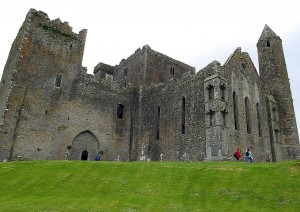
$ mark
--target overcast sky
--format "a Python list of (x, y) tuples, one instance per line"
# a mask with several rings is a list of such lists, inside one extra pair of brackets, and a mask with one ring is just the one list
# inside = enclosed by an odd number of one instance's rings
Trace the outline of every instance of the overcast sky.
[(283, 45), (292, 91), (296, 115), (300, 125), (300, 91), (296, 81), (300, 79), (300, 74), (298, 70), (300, 66), (300, 10), (297, 0), (201, 0), (90, 0), (81, 1), (71, 0), (10, 0), (1, 2), (0, 12), (1, 16), (0, 23), (1, 29), (0, 38), (0, 71), (1, 75), (12, 43), (30, 8), (45, 11), (51, 20), (59, 18), (63, 21), (67, 21), (76, 33), (83, 29), (88, 29), (88, 33), (83, 61), (83, 66), (88, 67), (88, 72), (92, 73), (94, 67), (97, 63), (102, 62), (112, 65), (118, 64), (122, 58), (127, 58), (138, 48), (147, 44), (153, 49), (192, 66), (198, 71), (214, 60), (218, 60), (222, 65), (232, 52), (238, 47), (249, 53), (258, 71), (258, 63), (256, 45), (265, 24), (269, 25), (272, 30), (283, 39)]

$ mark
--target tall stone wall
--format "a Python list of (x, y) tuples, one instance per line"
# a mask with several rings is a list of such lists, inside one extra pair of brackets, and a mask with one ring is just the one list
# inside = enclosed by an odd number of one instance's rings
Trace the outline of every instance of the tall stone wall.
[[(81, 151), (93, 149), (94, 152), (90, 154), (89, 160), (93, 160), (96, 153), (101, 153), (102, 160), (115, 160), (118, 158), (124, 161), (128, 160), (128, 148), (129, 131), (128, 126), (131, 118), (127, 114), (127, 103), (124, 99), (124, 95), (113, 92), (102, 84), (98, 82), (91, 82), (87, 85), (88, 81), (81, 81), (73, 91), (77, 93), (69, 101), (63, 102), (56, 106), (54, 106), (45, 113), (39, 116), (36, 114), (31, 114), (31, 110), (22, 112), (22, 120), (18, 132), (21, 136), (16, 139), (14, 147), (14, 157), (21, 157), (25, 159), (65, 159), (68, 155), (70, 159), (80, 159), (80, 155), (74, 155), (73, 146), (76, 150), (76, 143), (73, 142), (82, 132), (90, 132), (96, 138), (98, 150), (88, 146), (81, 146)], [(121, 101), (126, 106), (122, 120), (117, 117), (117, 106)], [(100, 98), (106, 101), (98, 101)], [(83, 145), (86, 141), (82, 140)]]
[[(124, 116), (123, 120), (117, 120), (117, 106), (119, 102), (125, 103), (123, 96), (112, 90), (113, 86), (110, 81), (107, 86), (96, 82), (86, 74), (86, 70), (81, 67), (86, 31), (82, 31), (78, 34), (73, 33), (67, 23), (63, 23), (59, 20), (50, 21), (46, 14), (32, 10), (28, 15), (24, 25), (27, 27), (23, 37), (20, 55), (13, 80), (14, 86), (10, 92), (4, 126), (1, 132), (3, 140), (7, 140), (5, 147), (7, 151), (4, 157), (8, 159), (62, 159), (66, 157), (67, 146), (72, 144), (73, 139), (82, 132), (88, 130), (93, 133), (100, 143), (99, 151), (103, 153), (103, 159), (113, 159), (119, 156), (124, 160), (128, 160), (128, 146), (124, 138), (126, 137), (128, 117)], [(98, 102), (99, 98), (104, 100)]]
[[(228, 154), (238, 148), (245, 150), (251, 146), (254, 149), (253, 152), (256, 161), (271, 161), (270, 139), (269, 135), (268, 120), (266, 105), (266, 98), (264, 94), (264, 90), (260, 82), (260, 80), (256, 70), (248, 54), (243, 52), (242, 53), (239, 47), (230, 57), (224, 65), (225, 67), (225, 77), (229, 82), (228, 94), (229, 96), (229, 117), (230, 123), (228, 133)], [(248, 104), (248, 116), (247, 111), (246, 104)], [(235, 94), (235, 104), (234, 101), (234, 92)], [(235, 115), (234, 108), (236, 108), (236, 113)], [(248, 103), (246, 103), (246, 98), (248, 99)]]
[(114, 71), (114, 78), (117, 83), (120, 87), (126, 87), (130, 84), (135, 85), (142, 85), (145, 79), (144, 75), (145, 75), (146, 69), (145, 62), (146, 64), (145, 51), (144, 47), (142, 50), (140, 48), (136, 50), (134, 54), (127, 58), (126, 60), (124, 59), (118, 64), (120, 65), (115, 66)]
[(281, 155), (285, 158), (296, 159), (300, 153), (300, 147), (299, 138), (295, 115), (292, 96), (285, 60), (281, 39), (266, 25), (257, 44), (259, 63), (261, 79), (267, 92), (273, 96), (277, 104), (278, 121), (279, 125), (279, 129), (272, 129), (279, 132), (271, 132), (273, 133), (278, 134), (277, 139), (272, 140), (282, 146), (282, 151)]
[[(19, 31), (17, 36), (12, 45), (3, 73), (1, 80), (0, 89), (0, 139), (1, 143), (0, 154), (1, 157), (0, 160), (9, 160), (11, 151), (12, 140), (14, 139), (15, 130), (17, 123), (19, 111), (20, 106), (23, 99), (22, 94), (25, 90), (20, 88), (16, 85), (15, 79), (18, 65), (20, 60), (22, 60), (22, 49), (25, 35), (28, 28), (27, 24), (29, 17), (27, 16)], [(15, 94), (20, 93), (18, 98), (11, 98), (11, 95)], [(13, 101), (18, 105), (14, 106), (12, 101)]]
[(160, 160), (160, 154), (163, 153), (163, 160), (172, 161), (200, 161), (204, 160), (205, 154), (205, 119), (203, 93), (203, 82), (200, 75), (193, 75), (190, 73), (185, 73), (182, 77), (180, 83), (173, 79), (166, 85), (162, 85), (141, 86), (139, 106), (140, 117), (138, 123), (139, 127), (138, 131), (137, 160), (141, 156), (143, 144), (146, 150), (146, 156), (153, 160)]
[(127, 58), (122, 60), (119, 65), (115, 67), (114, 74), (116, 82), (122, 87), (126, 87), (128, 84), (139, 85), (144, 85), (165, 83), (172, 79), (180, 80), (184, 73), (189, 73), (194, 74), (196, 69), (192, 67), (169, 57), (153, 50), (146, 44), (142, 49), (137, 49), (134, 54)]

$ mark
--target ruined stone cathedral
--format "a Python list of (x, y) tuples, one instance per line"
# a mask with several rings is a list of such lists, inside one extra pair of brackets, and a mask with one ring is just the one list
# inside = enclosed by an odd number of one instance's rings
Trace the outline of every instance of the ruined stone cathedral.
[(161, 160), (161, 153), (164, 161), (201, 161), (230, 160), (235, 149), (253, 147), (254, 160), (260, 162), (299, 159), (300, 147), (292, 97), (281, 40), (266, 24), (257, 43), (259, 63), (259, 75), (247, 53), (238, 48), (231, 54), (223, 65), (215, 60), (197, 73), (193, 67), (171, 58), (152, 49), (147, 45), (138, 49), (126, 59), (121, 60), (118, 65), (112, 66), (101, 62), (94, 67), (94, 75), (87, 74), (86, 67), (81, 67), (87, 31), (83, 30), (76, 34), (68, 24), (57, 19), (51, 21), (44, 12), (31, 9), (28, 14), (13, 43), (4, 69), (0, 87), (0, 157), (0, 161), (27, 160), (93, 160), (98, 153), (102, 160), (113, 161)]

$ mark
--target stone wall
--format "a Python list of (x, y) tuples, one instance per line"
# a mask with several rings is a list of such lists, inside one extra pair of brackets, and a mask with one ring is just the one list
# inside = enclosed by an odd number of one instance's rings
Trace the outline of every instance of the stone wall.
[(297, 159), (300, 153), (300, 147), (299, 138), (295, 115), (292, 96), (284, 54), (281, 39), (266, 25), (257, 44), (259, 63), (261, 79), (266, 91), (273, 96), (277, 104), (277, 110), (279, 127), (272, 130), (277, 130), (277, 132), (270, 132), (276, 134), (278, 133), (277, 139), (273, 140), (279, 144), (282, 153), (279, 154), (284, 158)]
[(116, 82), (122, 87), (126, 87), (128, 84), (139, 85), (144, 85), (164, 83), (168, 82), (171, 79), (180, 79), (184, 73), (195, 73), (195, 68), (192, 67), (169, 57), (153, 50), (147, 44), (141, 49), (137, 49), (134, 54), (127, 58), (126, 60), (124, 59), (115, 67), (114, 74)]
[(73, 33), (66, 23), (62, 23), (58, 20), (50, 21), (44, 13), (33, 10), (30, 11), (24, 24), (27, 28), (22, 39), (22, 44), (19, 48), (21, 57), (16, 65), (13, 81), (14, 85), (8, 98), (8, 111), (4, 119), (5, 123), (1, 130), (2, 142), (7, 152), (2, 154), (6, 159), (64, 159), (67, 146), (72, 144), (73, 139), (80, 133), (88, 130), (93, 133), (100, 143), (100, 149), (103, 153), (103, 159), (113, 160), (119, 156), (123, 160), (128, 160), (128, 146), (124, 138), (128, 137), (127, 127), (130, 117), (124, 116), (124, 120), (118, 120), (116, 116), (117, 106), (121, 101), (126, 106), (123, 95), (113, 91), (114, 85), (109, 82), (98, 83), (94, 80), (93, 76), (89, 77), (81, 66), (86, 31), (81, 31), (78, 35)]
[[(243, 53), (239, 47), (230, 57), (224, 65), (225, 67), (225, 77), (229, 82), (229, 86), (228, 90), (229, 96), (229, 112), (230, 127), (228, 131), (228, 154), (238, 148), (245, 150), (251, 146), (254, 148), (253, 152), (256, 161), (263, 161), (270, 160), (270, 143), (267, 112), (266, 107), (266, 98), (264, 94), (264, 90), (260, 82), (260, 80), (256, 70), (248, 54), (244, 52)], [(236, 127), (234, 121), (234, 111), (233, 93), (236, 93), (236, 105), (237, 111), (236, 116)], [(247, 118), (245, 101), (247, 97), (249, 105), (249, 113)]]

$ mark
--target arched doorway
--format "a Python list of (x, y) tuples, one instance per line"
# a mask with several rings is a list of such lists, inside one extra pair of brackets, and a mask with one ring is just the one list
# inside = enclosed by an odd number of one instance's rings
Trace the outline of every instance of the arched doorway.
[(69, 151), (69, 159), (72, 160), (94, 160), (96, 156), (99, 152), (99, 142), (98, 142), (96, 137), (89, 131), (83, 131), (76, 136), (73, 141), (71, 147)]
[(88, 151), (86, 150), (84, 150), (81, 155), (81, 160), (87, 160), (88, 158)]

